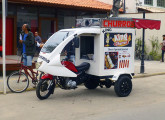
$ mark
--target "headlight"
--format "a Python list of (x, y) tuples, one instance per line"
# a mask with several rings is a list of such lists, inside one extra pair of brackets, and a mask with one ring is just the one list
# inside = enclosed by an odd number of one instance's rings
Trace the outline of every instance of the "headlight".
[(41, 66), (43, 61), (41, 62), (36, 62), (35, 65), (36, 69), (37, 69)]

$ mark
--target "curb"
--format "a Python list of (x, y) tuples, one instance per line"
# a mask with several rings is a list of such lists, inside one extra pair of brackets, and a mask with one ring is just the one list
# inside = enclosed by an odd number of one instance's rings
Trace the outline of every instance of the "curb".
[(140, 78), (153, 76), (161, 75), (165, 75), (165, 72), (160, 72), (162, 73), (157, 73), (147, 74), (143, 73), (145, 74), (136, 75), (132, 78)]
[[(28, 88), (23, 92), (31, 91), (35, 90), (35, 88)], [(14, 92), (8, 91), (7, 90), (6, 94), (11, 93), (12, 93)], [(3, 94), (3, 91), (0, 91), (0, 94)], [(14, 94), (18, 94), (20, 93), (16, 93)]]

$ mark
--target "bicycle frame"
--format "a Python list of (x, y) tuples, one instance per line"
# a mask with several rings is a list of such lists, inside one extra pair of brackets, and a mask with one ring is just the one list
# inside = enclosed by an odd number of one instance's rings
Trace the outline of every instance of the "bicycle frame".
[[(23, 69), (26, 75), (27, 74), (27, 76), (29, 76), (32, 80), (35, 80), (35, 78), (37, 78), (38, 75), (38, 71), (36, 72), (33, 71), (33, 69), (32, 70), (31, 69), (29, 69), (29, 67), (25, 66), (23, 64), (21, 64), (21, 69), (20, 69), (20, 73)], [(32, 75), (29, 72), (30, 71), (32, 73)], [(36, 76), (33, 78), (33, 75)], [(28, 70), (30, 70), (28, 71)]]
[[(27, 75), (27, 78), (29, 76), (32, 80), (36, 80), (37, 76), (38, 76), (38, 69), (37, 72), (34, 72), (33, 69), (32, 70), (28, 66), (25, 66), (23, 65), (23, 55), (21, 56), (21, 61), (20, 64), (21, 64), (21, 66), (19, 72), (21, 72), (23, 69), (25, 73)], [(29, 71), (32, 73), (32, 75), (29, 73)], [(19, 79), (20, 79), (20, 76), (19, 76)], [(33, 77), (33, 75), (35, 76)], [(28, 70), (30, 70), (28, 71)], [(19, 81), (19, 80), (18, 80)]]

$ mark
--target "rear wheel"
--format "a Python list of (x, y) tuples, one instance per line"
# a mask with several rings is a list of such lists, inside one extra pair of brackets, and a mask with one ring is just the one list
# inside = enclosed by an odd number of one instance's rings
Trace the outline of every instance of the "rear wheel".
[(29, 80), (26, 74), (22, 72), (16, 71), (14, 72), (13, 72), (8, 76), (7, 81), (7, 85), (10, 90), (15, 93), (19, 93), (23, 92), (28, 88), (29, 84)]
[(123, 76), (121, 77), (115, 82), (114, 89), (116, 93), (119, 97), (125, 97), (129, 95), (131, 93), (132, 89), (132, 83), (131, 79), (127, 76)]
[(40, 80), (40, 81), (37, 86), (36, 91), (36, 93), (37, 97), (41, 100), (46, 99), (50, 96), (53, 91), (51, 91), (55, 89), (51, 87), (56, 87), (51, 85), (55, 84), (54, 83), (53, 84), (54, 80)]
[(90, 78), (84, 82), (84, 86), (89, 89), (96, 89), (99, 85), (99, 78), (95, 77), (92, 77)]

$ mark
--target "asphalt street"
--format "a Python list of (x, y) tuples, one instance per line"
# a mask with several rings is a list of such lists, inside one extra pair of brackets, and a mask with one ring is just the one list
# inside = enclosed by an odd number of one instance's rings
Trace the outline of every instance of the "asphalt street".
[(1, 110), (0, 115), (0, 120), (165, 120), (165, 113), (164, 115), (165, 108), (165, 75), (161, 75), (157, 76), (143, 78), (139, 78), (133, 79), (133, 90), (129, 97), (117, 97), (112, 86), (110, 89), (102, 88), (104, 89), (98, 88), (95, 90), (87, 90), (84, 86), (80, 86), (77, 90), (62, 90), (58, 87), (55, 91), (55, 94), (51, 95), (48, 99), (40, 101), (36, 96), (35, 91), (26, 92), (19, 94), (15, 94), (11, 93), (6, 95), (0, 94), (0, 102), (1, 100), (0, 106)]

